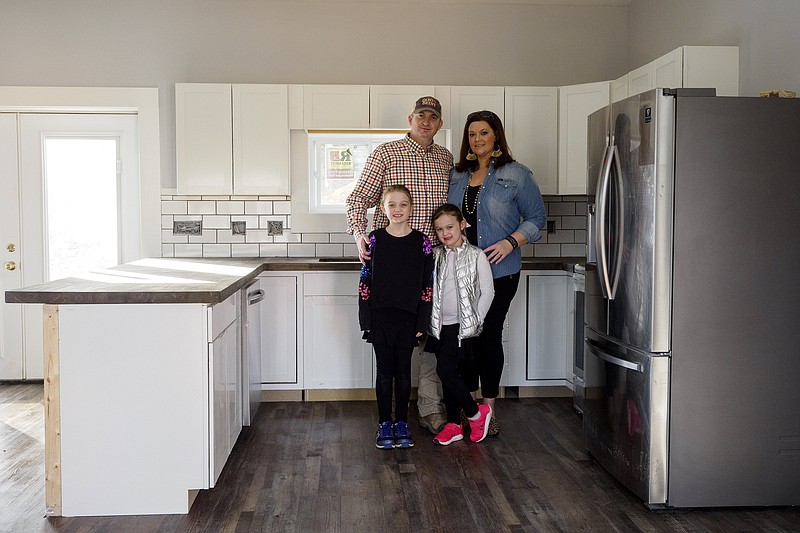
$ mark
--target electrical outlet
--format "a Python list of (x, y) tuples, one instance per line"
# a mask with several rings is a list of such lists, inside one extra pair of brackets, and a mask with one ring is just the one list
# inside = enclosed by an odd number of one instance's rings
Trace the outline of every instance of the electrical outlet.
[(547, 220), (546, 224), (546, 228), (547, 234), (552, 234), (556, 233), (556, 221), (554, 220)]

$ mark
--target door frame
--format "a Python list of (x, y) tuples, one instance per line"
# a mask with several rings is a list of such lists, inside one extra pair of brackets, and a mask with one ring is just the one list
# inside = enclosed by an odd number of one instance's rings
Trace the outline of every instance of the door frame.
[(157, 88), (72, 87), (71, 87), (0, 87), (0, 111), (18, 112), (77, 113), (136, 113), (138, 117), (138, 126), (141, 226), (140, 256), (143, 257), (161, 257), (161, 211), (160, 202), (161, 180), (158, 92)]

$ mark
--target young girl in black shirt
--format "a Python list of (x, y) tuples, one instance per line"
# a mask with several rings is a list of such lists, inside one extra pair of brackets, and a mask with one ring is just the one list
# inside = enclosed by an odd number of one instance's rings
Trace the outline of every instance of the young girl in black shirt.
[[(406, 423), (411, 387), (411, 355), (427, 329), (431, 310), (433, 260), (431, 242), (424, 234), (411, 228), (408, 223), (413, 206), (410, 191), (402, 185), (391, 185), (384, 190), (380, 207), (389, 220), (389, 226), (370, 232), (368, 242), (369, 261), (362, 267), (359, 284), (359, 321), (366, 340), (372, 343), (376, 358), (377, 375), (375, 384), (379, 419), (375, 446), (380, 449), (409, 448), (415, 444)], [(392, 424), (392, 408), (393, 388), (395, 405), (395, 422)]]

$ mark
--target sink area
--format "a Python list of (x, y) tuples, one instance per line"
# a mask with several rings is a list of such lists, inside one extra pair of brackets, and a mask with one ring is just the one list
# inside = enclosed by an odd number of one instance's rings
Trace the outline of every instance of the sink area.
[(317, 259), (318, 262), (327, 263), (356, 263), (360, 260), (356, 257), (322, 257)]

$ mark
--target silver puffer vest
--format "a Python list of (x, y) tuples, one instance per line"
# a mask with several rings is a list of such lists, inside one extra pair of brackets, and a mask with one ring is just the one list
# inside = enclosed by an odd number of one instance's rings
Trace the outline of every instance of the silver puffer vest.
[[(459, 248), (455, 249), (456, 255), (455, 273), (459, 315), (459, 344), (462, 339), (478, 336), (481, 332), (483, 324), (478, 314), (477, 304), (479, 296), (479, 279), (477, 267), (478, 255), (484, 253), (481, 249), (465, 241)], [(442, 328), (441, 307), (442, 291), (441, 289), (447, 269), (447, 260), (450, 255), (444, 246), (438, 246), (433, 249), (435, 265), (434, 271), (432, 312), (429, 333), (438, 339)]]

